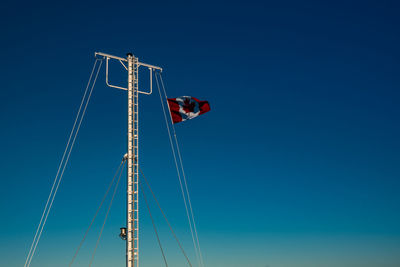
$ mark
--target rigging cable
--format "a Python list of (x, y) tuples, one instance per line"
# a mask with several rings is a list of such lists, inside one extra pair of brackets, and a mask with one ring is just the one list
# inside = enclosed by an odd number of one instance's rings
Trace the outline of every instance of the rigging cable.
[(69, 267), (71, 267), (71, 266), (75, 260), (85, 240), (88, 233), (102, 206), (112, 186), (113, 185), (118, 173), (125, 160), (126, 159), (123, 159), (120, 164), (111, 181), (102, 199), (100, 204), (97, 209), (83, 237), (70, 263), (69, 262)]
[[(61, 181), (72, 150), (75, 143), (76, 138), (81, 126), (81, 124), (85, 115), (87, 107), (91, 97), (102, 63), (102, 59), (96, 59), (83, 96), (68, 140), (61, 160), (49, 195), (44, 209), (31, 246), (25, 262), (24, 267), (29, 267), (35, 252), (51, 209), (56, 195)], [(96, 66), (98, 61), (100, 61), (94, 80), (90, 89), (89, 89)], [(88, 95), (86, 99), (86, 96), (89, 90), (89, 95)], [(61, 174), (59, 173), (62, 168)]]
[[(179, 180), (182, 194), (188, 219), (189, 225), (191, 232), (194, 247), (199, 266), (204, 266), (202, 255), (199, 242), (195, 220), (190, 198), (189, 190), (188, 189), (186, 176), (184, 171), (183, 164), (176, 132), (172, 121), (171, 114), (168, 104), (167, 105), (168, 110), (170, 114), (171, 127), (173, 131), (174, 138), (176, 149), (176, 153), (173, 143), (171, 135), (171, 131), (169, 125), (164, 104), (163, 98), (167, 101), (167, 96), (164, 84), (162, 77), (160, 73), (158, 73), (163, 90), (163, 97), (161, 92), (161, 91), (157, 77), (157, 72), (155, 75), (161, 103), (163, 111), (169, 137), (170, 143), (172, 150)], [(185, 187), (185, 190), (184, 190), (180, 173), (176, 154), (178, 154), (179, 163), (181, 172)], [(187, 201), (189, 205), (187, 205), (186, 200), (187, 196)]]
[(168, 267), (168, 265), (161, 243), (156, 227), (152, 214), (150, 210), (150, 207), (146, 197), (146, 195), (140, 183), (139, 182), (140, 191), (142, 192), (145, 202), (153, 227), (158, 243), (159, 246), (161, 251), (164, 262), (166, 267)]
[(160, 88), (159, 83), (157, 78), (157, 74), (155, 74), (157, 86), (159, 92), (160, 100), (162, 107), (165, 121), (168, 133), (168, 135), (173, 155), (176, 169), (183, 199), (186, 213), (187, 216), (192, 239), (195, 251), (196, 257), (200, 266), (198, 251), (194, 236), (192, 224), (191, 217), (189, 213), (188, 207), (186, 199), (186, 195), (184, 191), (180, 172), (178, 165), (176, 154), (171, 134), (165, 109), (163, 99)]
[(92, 255), (91, 260), (89, 264), (89, 267), (91, 267), (92, 264), (101, 238), (109, 213), (110, 210), (113, 203), (114, 198), (120, 181), (121, 175), (122, 177), (122, 172), (124, 168), (126, 160), (125, 162), (124, 160), (122, 168), (115, 186), (112, 197), (109, 204), (105, 217), (97, 240), (95, 248)]
[[(192, 267), (192, 265), (186, 253), (183, 248), (170, 223), (166, 216), (165, 212), (163, 210), (150, 185), (143, 172), (139, 166), (139, 170), (143, 178), (153, 197), (165, 220), (170, 229), (171, 232), (177, 242), (178, 245), (187, 261), (190, 266)], [(143, 191), (142, 188), (141, 190)]]

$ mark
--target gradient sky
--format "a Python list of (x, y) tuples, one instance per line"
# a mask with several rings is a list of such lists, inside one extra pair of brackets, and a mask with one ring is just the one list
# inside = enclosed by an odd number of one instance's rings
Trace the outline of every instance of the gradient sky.
[[(400, 127), (399, 122), (400, 18), (398, 1), (180, 1), (100, 1), (91, 2), (51, 1), (5, 1), (2, 5), (1, 25), (0, 156), (0, 267), (23, 266), (46, 200), (94, 60), (94, 51), (100, 51), (121, 56), (132, 51), (141, 61), (164, 67), (164, 79), (169, 96), (192, 95), (210, 102), (212, 111), (194, 120), (176, 125), (192, 198), (204, 260), (208, 267), (391, 267), (400, 266)], [(31, 267), (67, 266), (125, 151), (126, 137), (126, 94), (122, 91), (106, 87), (102, 71), (73, 153), (36, 254)], [(193, 263), (195, 259), (158, 96), (141, 96), (141, 165)], [(93, 266), (124, 266), (124, 242), (118, 238), (119, 228), (125, 224), (125, 192), (121, 184)], [(164, 266), (147, 212), (142, 204), (141, 223), (141, 267)], [(160, 215), (153, 205), (153, 211), (170, 266), (187, 266)], [(104, 216), (104, 210), (97, 221), (74, 266), (87, 266)], [(111, 78), (114, 83), (126, 83), (124, 70), (113, 64)]]

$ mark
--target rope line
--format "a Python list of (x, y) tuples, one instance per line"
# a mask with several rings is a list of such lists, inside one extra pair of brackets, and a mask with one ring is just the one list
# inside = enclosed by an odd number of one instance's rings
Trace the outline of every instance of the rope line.
[(97, 240), (95, 248), (92, 255), (91, 260), (89, 264), (89, 267), (91, 267), (92, 264), (98, 247), (107, 219), (116, 193), (120, 180), (122, 173), (123, 170), (125, 165), (125, 161), (124, 161), (117, 181), (114, 189), (113, 194), (108, 207), (105, 218), (104, 219), (102, 227)]
[(149, 213), (150, 218), (153, 226), (158, 243), (159, 246), (161, 251), (164, 262), (166, 267), (168, 267), (168, 265), (161, 243), (156, 227), (152, 214), (150, 208), (149, 204), (147, 200), (146, 195), (141, 185), (141, 183), (139, 183), (139, 186), (144, 198), (147, 209)]
[(112, 186), (113, 185), (118, 173), (119, 173), (120, 169), (124, 162), (124, 159), (123, 159), (120, 164), (113, 177), (102, 199), (100, 204), (97, 209), (83, 237), (70, 263), (69, 262), (69, 267), (71, 267), (71, 266), (75, 260), (85, 240), (87, 235), (91, 228), (93, 223), (97, 216), (108, 194)]
[[(102, 64), (102, 61), (97, 58), (94, 64), (83, 96), (71, 131), (61, 160), (48, 198), (44, 209), (31, 246), (25, 262), (24, 267), (29, 267), (35, 252), (45, 225), (59, 187), (60, 183), (62, 179), (65, 168), (67, 164), (78, 133), (88, 104), (95, 84)], [(98, 61), (100, 62), (96, 75), (89, 93), (89, 96), (86, 98), (87, 93), (89, 89), (96, 66)], [(78, 127), (76, 129), (76, 126), (79, 119)], [(84, 111), (81, 110), (84, 105)], [(59, 173), (62, 168), (61, 174)], [(66, 154), (67, 158), (65, 159)], [(86, 100), (86, 104), (84, 104)]]
[[(159, 72), (158, 74), (162, 87), (163, 91), (163, 95), (162, 97), (161, 91), (157, 77), (157, 72), (156, 75), (156, 82), (157, 84), (165, 120), (172, 150), (180, 184), (182, 195), (184, 200), (185, 206), (192, 237), (194, 247), (199, 266), (204, 266), (199, 241), (195, 220), (188, 188), (186, 176), (184, 170), (182, 158), (175, 128), (172, 119), (170, 109), (168, 104), (166, 104), (170, 115), (170, 122), (173, 133), (175, 144), (175, 146), (173, 144), (171, 133), (164, 105), (163, 97), (164, 97), (167, 101), (167, 96), (163, 80), (161, 75)], [(180, 172), (182, 172), (183, 183), (185, 187), (185, 191), (182, 184)], [(177, 153), (179, 161), (179, 168), (177, 159), (176, 155)], [(176, 146), (176, 154), (175, 152), (175, 148)], [(186, 196), (187, 198), (187, 204), (186, 201)]]
[[(95, 83), (96, 83), (97, 79), (102, 63), (100, 60), (100, 64), (98, 69), (93, 83), (88, 96), (85, 106), (83, 111), (76, 131), (73, 139), (62, 171), (56, 187), (51, 201), (49, 206), (48, 211), (44, 220), (43, 225), (40, 231), (38, 238), (39, 240), (43, 230), (52, 206), (56, 195), (60, 184), (62, 180), (64, 172), (68, 163), (72, 150), (74, 145), (81, 126), (84, 117), (86, 112), (87, 107), (91, 97)], [(35, 245), (33, 252), (34, 253), (38, 244), (38, 241)], [(29, 267), (32, 257), (29, 262), (28, 267)]]
[[(187, 183), (186, 175), (184, 169), (179, 144), (176, 133), (174, 124), (173, 123), (170, 110), (169, 105), (167, 105), (169, 111), (172, 128), (174, 133), (174, 137), (178, 154), (178, 156), (181, 168), (183, 178), (187, 195), (190, 210), (192, 217), (194, 230), (196, 238), (198, 251), (199, 251), (201, 266), (204, 266), (201, 249), (200, 248), (199, 240), (193, 211), (190, 197), (188, 188)], [(165, 99), (167, 100), (167, 96), (163, 80), (161, 74), (159, 74), (164, 94)]]
[(87, 93), (93, 74), (98, 60), (96, 60), (93, 66), (90, 77), (80, 104), (78, 112), (71, 131), (61, 160), (58, 168), (56, 176), (55, 176), (53, 184), (44, 209), (38, 226), (31, 246), (24, 266), (26, 266), (28, 263), (33, 248), (36, 241), (37, 236), (47, 209), (55, 186), (58, 179), (58, 176), (61, 168), (71, 140), (77, 121)]
[(139, 170), (143, 178), (153, 197), (165, 220), (170, 229), (170, 230), (178, 245), (180, 249), (187, 261), (190, 266), (192, 267), (192, 265), (189, 259), (180, 242), (171, 225), (167, 217), (154, 193), (149, 183), (140, 167), (139, 166)]
[(199, 257), (197, 247), (195, 240), (194, 235), (192, 224), (190, 217), (189, 211), (186, 199), (186, 194), (185, 194), (183, 186), (177, 159), (175, 150), (168, 121), (164, 105), (163, 98), (161, 94), (161, 92), (159, 84), (157, 77), (157, 75), (155, 75), (161, 103), (163, 111), (165, 121), (168, 133), (168, 135), (173, 155), (174, 159), (174, 161), (177, 173), (181, 191), (184, 203), (186, 213), (188, 221), (194, 247), (197, 260), (199, 261)]

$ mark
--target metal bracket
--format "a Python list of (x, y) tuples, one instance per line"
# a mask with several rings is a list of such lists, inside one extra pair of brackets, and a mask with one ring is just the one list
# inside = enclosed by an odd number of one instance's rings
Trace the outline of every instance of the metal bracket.
[(152, 94), (152, 73), (153, 69), (151, 67), (147, 68), (149, 69), (150, 79), (150, 88), (149, 92), (138, 91), (138, 92), (143, 94), (150, 95)]
[(104, 58), (111, 58), (116, 59), (118, 60), (127, 62), (127, 59), (125, 58), (123, 58), (107, 54), (100, 52), (95, 52), (95, 56), (102, 56)]
[(149, 69), (150, 79), (150, 88), (149, 92), (138, 91), (138, 92), (143, 94), (150, 95), (152, 94), (152, 90), (153, 82), (152, 84), (153, 76), (153, 72), (154, 70), (158, 70), (158, 71), (162, 72), (162, 68), (152, 65), (140, 62), (138, 62), (139, 67), (142, 66), (147, 67)]
[[(127, 66), (123, 63), (128, 61), (127, 60), (127, 59), (107, 54), (99, 52), (95, 52), (95, 56), (100, 56), (104, 58), (102, 59), (106, 59), (106, 83), (109, 87), (116, 88), (122, 90), (128, 90), (127, 88), (110, 84), (108, 78), (108, 62), (110, 58), (118, 60), (125, 69), (128, 70)], [(153, 71), (156, 70), (162, 72), (162, 68), (152, 65), (140, 62), (138, 62), (138, 67), (143, 66), (148, 68), (149, 69), (150, 79), (150, 90), (147, 92), (142, 91), (138, 91), (138, 93), (140, 93), (148, 95), (152, 94), (152, 90), (153, 82), (152, 83), (153, 77)]]
[[(110, 87), (111, 87), (123, 90), (129, 90), (126, 88), (122, 87), (113, 85), (109, 83), (108, 78), (108, 65), (109, 57), (106, 57), (106, 84)], [(126, 70), (126, 66), (121, 62), (123, 61), (119, 60), (120, 62), (125, 68)]]

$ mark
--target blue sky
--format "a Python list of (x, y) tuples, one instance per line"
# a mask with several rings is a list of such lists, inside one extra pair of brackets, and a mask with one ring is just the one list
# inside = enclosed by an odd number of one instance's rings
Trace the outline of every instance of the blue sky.
[[(257, 1), (105, 2), (8, 2), (2, 6), (0, 47), (2, 51), (0, 105), (1, 136), (0, 141), (0, 205), (2, 213), (0, 224), (0, 265), (10, 267), (23, 265), (60, 159), (97, 51), (123, 56), (132, 51), (141, 61), (164, 67), (163, 76), (169, 96), (192, 95), (210, 102), (212, 110), (205, 115), (177, 126), (205, 264), (211, 267), (307, 267), (400, 266), (400, 193), (400, 145), (399, 106), (400, 32), (399, 5), (394, 1)], [(82, 128), (32, 265), (40, 267), (64, 266), (68, 264), (125, 150), (126, 124), (126, 96), (124, 92), (105, 87), (103, 68)], [(158, 96), (141, 96), (141, 165), (193, 262), (195, 260)], [(119, 227), (124, 226), (125, 193), (120, 187), (93, 266), (124, 266), (124, 243), (118, 237)], [(145, 207), (141, 207), (141, 266), (162, 266), (162, 260)], [(161, 217), (152, 207), (170, 266), (187, 266)], [(102, 212), (74, 266), (87, 266), (104, 216)], [(125, 71), (113, 64), (112, 77), (114, 83), (125, 83)]]

